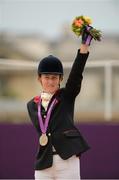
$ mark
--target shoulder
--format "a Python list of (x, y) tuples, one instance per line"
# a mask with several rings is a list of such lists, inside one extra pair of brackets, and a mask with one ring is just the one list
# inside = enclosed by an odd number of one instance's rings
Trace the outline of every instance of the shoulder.
[(33, 98), (27, 102), (27, 105), (28, 107), (32, 105), (34, 101), (34, 98)]
[[(59, 98), (60, 96), (60, 100), (61, 99), (68, 102), (68, 103), (73, 102), (74, 102), (75, 98), (72, 93), (71, 95), (68, 90), (67, 92), (67, 88), (66, 87), (62, 87), (64, 88), (61, 88), (60, 94)], [(72, 86), (72, 88), (73, 88), (73, 87)]]
[(40, 96), (36, 96), (34, 97), (30, 100), (27, 102), (27, 108), (31, 108), (30, 109), (37, 106), (37, 105), (40, 100)]

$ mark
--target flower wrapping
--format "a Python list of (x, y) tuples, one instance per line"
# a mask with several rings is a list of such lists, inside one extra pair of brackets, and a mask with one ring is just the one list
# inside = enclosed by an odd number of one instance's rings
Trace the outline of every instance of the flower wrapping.
[(76, 35), (79, 37), (80, 35), (81, 37), (85, 29), (94, 39), (95, 40), (96, 40), (100, 41), (101, 39), (101, 31), (96, 29), (89, 25), (93, 24), (92, 23), (92, 19), (90, 17), (81, 15), (82, 16), (79, 16), (75, 17), (75, 18), (72, 23), (72, 30), (75, 34)]

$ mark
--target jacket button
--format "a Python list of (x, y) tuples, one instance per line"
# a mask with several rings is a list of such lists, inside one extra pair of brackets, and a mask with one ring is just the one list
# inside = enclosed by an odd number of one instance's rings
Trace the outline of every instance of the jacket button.
[(44, 118), (46, 118), (46, 115), (44, 115)]
[(51, 133), (48, 133), (48, 136), (51, 136)]

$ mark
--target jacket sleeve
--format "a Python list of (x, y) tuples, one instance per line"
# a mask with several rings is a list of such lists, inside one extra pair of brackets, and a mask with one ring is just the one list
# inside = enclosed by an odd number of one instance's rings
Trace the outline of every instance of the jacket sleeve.
[(39, 127), (38, 120), (37, 110), (33, 101), (32, 99), (31, 102), (30, 100), (27, 104), (27, 107), (28, 113), (32, 122), (33, 125), (36, 129), (39, 135), (41, 135), (41, 131)]
[(80, 53), (80, 48), (77, 53), (77, 55), (74, 62), (70, 73), (68, 79), (66, 83), (65, 89), (66, 93), (69, 97), (71, 97), (75, 98), (79, 93), (81, 88), (81, 84), (83, 77), (83, 75), (82, 75), (87, 59), (89, 55), (89, 52), (85, 54)]

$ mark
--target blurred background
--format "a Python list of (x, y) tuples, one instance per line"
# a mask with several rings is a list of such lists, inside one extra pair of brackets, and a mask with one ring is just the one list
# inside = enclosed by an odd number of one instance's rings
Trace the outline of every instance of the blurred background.
[[(92, 41), (90, 49), (90, 55), (83, 75), (84, 77), (81, 92), (76, 101), (75, 108), (75, 122), (84, 126), (89, 125), (106, 125), (119, 126), (119, 48), (119, 25), (118, 21), (119, 11), (119, 0), (62, 0), (58, 1), (48, 0), (40, 1), (42, 0), (0, 0), (0, 122), (2, 130), (5, 128), (3, 128), (4, 124), (11, 125), (17, 125), (23, 127), (24, 124), (29, 125), (31, 124), (29, 118), (26, 107), (26, 103), (33, 97), (40, 94), (41, 88), (37, 80), (37, 67), (40, 60), (45, 56), (52, 54), (60, 58), (64, 66), (64, 71), (65, 73), (62, 88), (65, 84), (70, 70), (80, 44), (80, 39), (75, 36), (71, 30), (71, 24), (75, 16), (86, 15), (92, 18), (94, 27), (101, 30), (103, 35), (101, 43)], [(2, 178), (6, 177), (1, 169), (0, 175)], [(6, 145), (2, 144), (2, 148), (1, 152), (4, 152)], [(3, 158), (2, 166), (7, 167)], [(8, 131), (3, 131), (9, 137), (12, 132), (9, 135)], [(1, 134), (2, 143), (5, 137)], [(114, 172), (115, 178), (119, 175), (116, 170), (117, 175)], [(31, 133), (31, 128), (28, 132)], [(85, 133), (85, 126), (83, 130)], [(116, 153), (118, 152), (116, 146)], [(114, 177), (113, 175), (109, 177)]]

